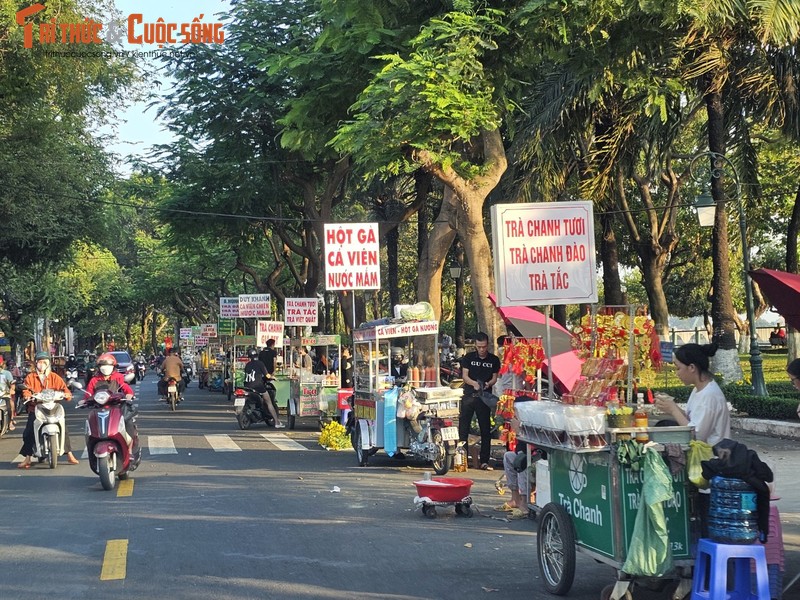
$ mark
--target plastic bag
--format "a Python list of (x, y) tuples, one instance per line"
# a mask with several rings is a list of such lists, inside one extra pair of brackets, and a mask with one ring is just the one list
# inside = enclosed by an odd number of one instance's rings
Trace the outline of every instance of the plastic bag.
[(485, 405), (491, 409), (495, 409), (496, 406), (500, 398), (488, 390), (484, 390), (481, 395), (481, 399)]
[(713, 448), (708, 443), (692, 439), (687, 456), (687, 465), (688, 477), (691, 483), (701, 489), (707, 489), (711, 483), (702, 476), (702, 461), (713, 459)]

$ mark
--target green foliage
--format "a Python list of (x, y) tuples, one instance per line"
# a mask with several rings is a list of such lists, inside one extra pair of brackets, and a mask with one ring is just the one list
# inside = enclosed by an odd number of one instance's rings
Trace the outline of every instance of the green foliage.
[(494, 86), (483, 65), (486, 55), (497, 49), (497, 39), (508, 33), (501, 23), (503, 12), (488, 9), (479, 14), (452, 12), (439, 19), (431, 19), (411, 43), (413, 50), (407, 58), (397, 54), (377, 56), (386, 64), (363, 91), (351, 109), (355, 116), (353, 120), (341, 126), (331, 143), (339, 152), (348, 153), (369, 173), (381, 172), (391, 174), (410, 172), (418, 168), (416, 151), (426, 151), (432, 162), (447, 170), (452, 168), (468, 179), (478, 174), (476, 165), (464, 157), (463, 148), (483, 130), (494, 130), (500, 126), (501, 114), (495, 98)]

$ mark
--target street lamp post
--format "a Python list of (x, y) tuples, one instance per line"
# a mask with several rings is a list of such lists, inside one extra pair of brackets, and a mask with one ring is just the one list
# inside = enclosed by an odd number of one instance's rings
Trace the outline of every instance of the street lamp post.
[[(758, 396), (768, 396), (765, 383), (763, 369), (763, 361), (759, 347), (755, 324), (754, 304), (752, 282), (749, 273), (750, 269), (749, 248), (747, 240), (747, 226), (741, 192), (741, 184), (735, 167), (731, 161), (719, 152), (708, 151), (696, 155), (692, 158), (689, 168), (690, 173), (697, 160), (707, 156), (710, 160), (710, 173), (712, 179), (718, 179), (722, 177), (727, 167), (731, 171), (736, 187), (735, 197), (739, 218), (743, 260), (743, 277), (746, 299), (746, 310), (750, 333), (750, 351), (749, 361), (751, 368), (752, 385), (754, 394)], [(696, 199), (695, 205), (701, 226), (713, 226), (714, 222), (713, 215), (717, 205), (709, 194), (705, 192)]]
[(455, 299), (455, 315), (454, 338), (456, 347), (464, 348), (464, 285), (462, 275), (463, 268), (458, 256), (454, 257), (449, 268), (451, 277), (454, 279), (456, 288)]

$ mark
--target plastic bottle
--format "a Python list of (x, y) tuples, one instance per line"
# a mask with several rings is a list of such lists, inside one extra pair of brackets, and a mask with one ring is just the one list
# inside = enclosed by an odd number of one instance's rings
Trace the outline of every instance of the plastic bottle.
[(458, 446), (453, 458), (453, 471), (461, 473), (462, 472), (466, 472), (467, 468), (467, 457), (466, 452), (464, 448), (464, 444), (460, 443)]
[[(640, 392), (637, 395), (637, 409), (634, 415), (634, 426), (638, 428), (648, 427), (648, 417), (647, 413), (644, 409), (644, 394)], [(635, 440), (640, 443), (647, 443), (649, 440), (649, 435), (647, 431), (638, 431), (637, 430)]]

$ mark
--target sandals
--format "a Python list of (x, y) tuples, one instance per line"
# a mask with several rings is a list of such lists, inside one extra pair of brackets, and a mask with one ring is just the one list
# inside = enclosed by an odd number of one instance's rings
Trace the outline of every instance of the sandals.
[(73, 457), (68, 457), (67, 460), (68, 464), (75, 465), (79, 464), (80, 462), (79, 460)]
[(512, 520), (523, 519), (528, 517), (528, 511), (517, 508), (514, 508), (511, 512), (506, 518)]
[(494, 508), (494, 510), (504, 512), (513, 512), (517, 507), (512, 506), (508, 502), (504, 502), (503, 504)]
[(17, 466), (18, 469), (30, 469), (31, 465), (31, 463), (20, 462)]
[(14, 431), (16, 428), (16, 424), (14, 420), (11, 420), (9, 423), (8, 430), (10, 431)]

